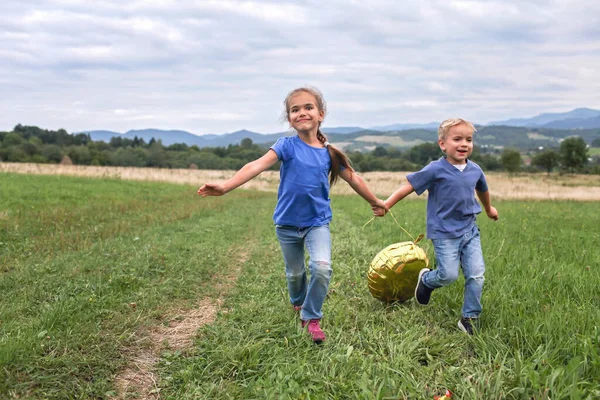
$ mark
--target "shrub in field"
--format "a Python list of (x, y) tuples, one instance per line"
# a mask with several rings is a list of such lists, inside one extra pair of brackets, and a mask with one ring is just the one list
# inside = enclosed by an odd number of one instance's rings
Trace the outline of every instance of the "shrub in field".
[(545, 150), (535, 155), (532, 160), (532, 164), (545, 170), (549, 174), (555, 168), (559, 166), (560, 161), (560, 157), (559, 153), (552, 149), (545, 149)]
[(559, 150), (561, 158), (561, 164), (563, 168), (571, 173), (582, 169), (588, 161), (588, 150), (587, 145), (581, 137), (570, 137), (561, 142)]
[(521, 156), (518, 150), (506, 148), (501, 155), (501, 162), (505, 170), (509, 173), (515, 173), (520, 171), (521, 165)]

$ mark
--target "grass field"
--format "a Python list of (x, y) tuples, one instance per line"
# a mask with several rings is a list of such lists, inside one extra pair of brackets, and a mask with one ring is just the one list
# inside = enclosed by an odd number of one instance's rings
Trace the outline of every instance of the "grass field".
[[(372, 257), (389, 244), (410, 239), (387, 217), (363, 226), (371, 218), (369, 206), (357, 196), (334, 196), (332, 229), (334, 274), (324, 309), (323, 327), (329, 338), (322, 347), (310, 343), (288, 301), (281, 257), (271, 218), (277, 195), (268, 192), (236, 191), (224, 197), (203, 199), (196, 196), (196, 186), (161, 183), (4, 173), (0, 175), (0, 398), (55, 399), (80, 398), (266, 399), (430, 399), (450, 388), (458, 399), (591, 399), (600, 397), (600, 251), (600, 215), (597, 202), (551, 201), (495, 201), (501, 217), (498, 223), (479, 217), (487, 268), (481, 333), (473, 338), (462, 334), (456, 326), (462, 300), (462, 281), (434, 292), (429, 308), (417, 307), (414, 301), (388, 306), (370, 297), (365, 276)], [(158, 339), (151, 334), (197, 309), (207, 298), (216, 308), (216, 316), (198, 329), (192, 345), (181, 347), (169, 344), (167, 336)], [(152, 389), (145, 393), (119, 390), (119, 378), (140, 352), (161, 345), (153, 362)], [(425, 201), (407, 199), (392, 210), (401, 225), (415, 236), (425, 230)], [(433, 259), (430, 242), (420, 242)]]
[[(485, 174), (494, 199), (515, 200), (557, 200), (600, 201), (600, 175), (564, 174), (526, 173), (512, 174), (491, 172)], [(119, 179), (123, 180), (152, 181), (197, 185), (201, 183), (228, 179), (236, 171), (218, 170), (170, 169), (150, 168), (118, 167), (48, 164), (16, 163), (0, 162), (0, 172), (30, 174), (57, 175)], [(405, 177), (409, 172), (377, 172), (360, 173), (363, 178), (374, 192), (387, 196), (397, 189), (399, 185), (406, 181)], [(243, 185), (243, 189), (277, 192), (279, 181), (279, 171), (267, 171)], [(332, 194), (355, 194), (349, 185), (337, 185), (332, 190)], [(409, 197), (418, 198), (414, 193)]]

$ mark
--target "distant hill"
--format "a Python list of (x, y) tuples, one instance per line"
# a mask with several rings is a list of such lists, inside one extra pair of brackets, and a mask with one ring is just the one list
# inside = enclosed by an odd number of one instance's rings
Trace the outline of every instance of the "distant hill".
[(89, 134), (92, 140), (97, 141), (103, 141), (108, 143), (112, 137), (117, 136), (121, 136), (119, 137), (125, 136), (122, 134), (117, 132), (105, 130), (91, 130), (93, 131), (74, 132), (74, 134), (84, 133)]
[(571, 111), (563, 113), (546, 113), (530, 118), (524, 118), (510, 119), (502, 121), (489, 122), (487, 125), (498, 125), (522, 127), (542, 127), (562, 129), (579, 128), (600, 128), (600, 110), (596, 110), (588, 108), (578, 108)]
[(432, 122), (426, 124), (406, 123), (394, 124), (388, 125), (371, 127), (370, 129), (378, 131), (399, 131), (413, 129), (428, 129), (437, 130), (440, 123)]
[(218, 135), (216, 134), (210, 134), (199, 136), (186, 131), (177, 130), (143, 129), (141, 130), (131, 130), (123, 134), (118, 132), (102, 130), (83, 131), (77, 133), (88, 133), (93, 141), (99, 141), (110, 142), (112, 137), (119, 137), (132, 140), (136, 137), (148, 142), (153, 138), (156, 140), (161, 140), (163, 144), (167, 146), (177, 143), (184, 143), (190, 146), (195, 145), (199, 147), (218, 147), (227, 146), (231, 144), (238, 144), (245, 138), (249, 138), (256, 143), (262, 143), (276, 140), (279, 136), (285, 136), (285, 133), (270, 135), (266, 135), (245, 130), (242, 130), (231, 133)]
[[(273, 144), (278, 138), (290, 135), (290, 131), (281, 132), (272, 134), (263, 134), (247, 130), (243, 130), (222, 134), (216, 134), (196, 135), (187, 131), (177, 130), (142, 129), (140, 130), (130, 130), (125, 133), (105, 130), (96, 130), (77, 132), (75, 133), (87, 133), (95, 141), (99, 141), (110, 142), (112, 137), (118, 137), (132, 140), (136, 137), (148, 142), (153, 138), (162, 142), (166, 146), (177, 143), (184, 143), (190, 146), (195, 144), (199, 147), (225, 147), (229, 145), (238, 144), (245, 138), (251, 139), (254, 143), (261, 144)], [(363, 131), (365, 128), (355, 127), (335, 127), (333, 128), (324, 128), (323, 132), (328, 135), (332, 134), (341, 135)]]
[[(477, 125), (478, 129), (475, 140), (477, 144), (498, 147), (510, 146), (520, 148), (528, 148), (540, 146), (556, 146), (564, 138), (573, 135), (581, 136), (589, 143), (600, 136), (600, 111), (588, 108), (579, 108), (569, 112), (541, 114), (535, 117), (498, 121), (485, 125)], [(406, 148), (430, 141), (436, 141), (438, 123), (422, 124), (395, 124), (375, 127), (368, 129), (357, 127), (326, 127), (322, 130), (329, 137), (331, 142), (347, 150), (356, 150), (360, 151), (371, 150), (378, 146), (389, 146)], [(176, 143), (183, 143), (200, 147), (223, 147), (238, 144), (245, 138), (249, 138), (256, 144), (270, 146), (280, 137), (292, 135), (291, 131), (266, 134), (245, 130), (241, 130), (229, 133), (198, 135), (182, 130), (141, 129), (143, 130), (131, 130), (125, 133), (103, 130), (86, 131), (77, 133), (89, 133), (92, 140), (109, 142), (112, 137), (120, 137), (129, 139), (142, 138), (147, 142), (153, 138), (161, 141), (166, 146)]]
[(323, 128), (323, 133), (328, 134), (345, 134), (352, 133), (363, 130), (365, 129), (361, 127), (336, 127), (334, 128)]
[[(102, 130), (97, 130), (78, 132), (79, 133), (87, 133), (95, 141), (99, 141), (110, 142), (112, 137), (119, 137), (129, 139), (133, 139), (137, 137), (147, 142), (153, 138), (162, 140), (164, 145), (170, 145), (176, 143), (186, 143), (190, 145), (194, 144), (201, 137), (185, 131), (177, 130), (141, 129), (143, 130), (131, 130), (123, 134), (118, 132)], [(200, 142), (209, 141), (219, 135), (206, 135)]]
[(600, 115), (595, 117), (589, 118), (571, 118), (560, 120), (553, 121), (543, 125), (543, 126), (547, 128), (562, 129), (581, 129), (596, 128), (600, 127)]

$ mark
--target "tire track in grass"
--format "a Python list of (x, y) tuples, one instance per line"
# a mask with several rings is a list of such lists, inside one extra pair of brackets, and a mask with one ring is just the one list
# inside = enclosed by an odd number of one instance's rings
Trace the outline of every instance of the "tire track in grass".
[(142, 399), (160, 399), (160, 390), (155, 373), (155, 365), (160, 361), (160, 354), (164, 351), (184, 351), (191, 346), (196, 333), (201, 327), (214, 321), (218, 310), (229, 291), (236, 283), (241, 267), (249, 259), (249, 250), (252, 246), (251, 239), (247, 237), (243, 240), (244, 246), (239, 245), (233, 246), (227, 252), (231, 254), (236, 254), (236, 261), (232, 267), (224, 269), (229, 272), (215, 283), (210, 281), (221, 295), (217, 298), (205, 297), (198, 302), (197, 307), (190, 309), (175, 308), (165, 314), (164, 322), (139, 334), (140, 338), (132, 348), (125, 349), (124, 353), (128, 354), (128, 366), (115, 377), (115, 386), (117, 390), (117, 396), (112, 398), (118, 400), (131, 398)]

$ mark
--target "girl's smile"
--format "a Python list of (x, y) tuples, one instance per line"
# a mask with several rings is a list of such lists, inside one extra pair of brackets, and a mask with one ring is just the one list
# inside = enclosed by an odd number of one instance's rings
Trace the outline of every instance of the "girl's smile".
[(288, 119), (290, 124), (296, 131), (304, 133), (316, 132), (324, 118), (324, 112), (318, 109), (316, 99), (312, 94), (305, 92), (299, 92), (290, 98), (289, 105)]

